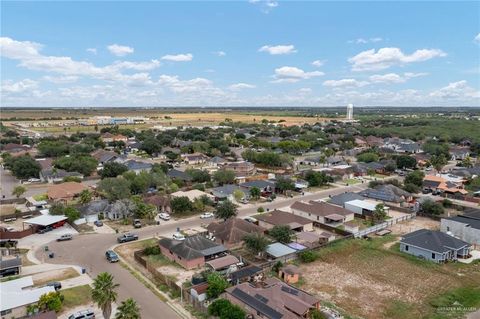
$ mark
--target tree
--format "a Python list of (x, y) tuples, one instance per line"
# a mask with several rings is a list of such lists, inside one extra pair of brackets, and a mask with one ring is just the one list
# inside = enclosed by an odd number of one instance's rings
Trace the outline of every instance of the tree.
[(65, 206), (63, 203), (59, 202), (53, 202), (51, 205), (50, 209), (49, 207), (49, 213), (52, 215), (63, 215), (66, 207)]
[(245, 197), (245, 193), (239, 189), (235, 189), (233, 193), (233, 195), (236, 201), (239, 202)]
[(206, 293), (207, 291), (207, 297), (211, 299), (213, 298), (217, 298), (228, 286), (229, 285), (225, 278), (218, 273), (216, 272), (212, 272), (214, 273), (209, 274), (207, 278), (208, 287)]
[(182, 197), (176, 197), (171, 200), (171, 208), (174, 214), (183, 214), (189, 212), (193, 210), (193, 205), (189, 198), (185, 196), (180, 196)]
[(359, 162), (363, 162), (367, 163), (372, 162), (376, 162), (379, 160), (379, 156), (375, 153), (371, 152), (365, 152), (367, 153), (362, 153), (357, 156), (357, 161)]
[(72, 223), (81, 217), (80, 213), (76, 208), (72, 207), (66, 207), (64, 211), (65, 216), (67, 217), (69, 222)]
[(231, 217), (235, 217), (237, 214), (237, 206), (230, 201), (229, 200), (225, 200), (217, 206), (215, 213), (215, 217), (217, 218), (226, 220)]
[(414, 184), (408, 183), (406, 183), (403, 188), (406, 191), (410, 193), (415, 194), (420, 192), (420, 187)]
[(417, 163), (415, 158), (408, 155), (401, 155), (397, 157), (396, 158), (396, 164), (398, 168), (403, 169), (408, 168), (413, 169), (415, 168)]
[(425, 200), (421, 205), (421, 209), (423, 213), (431, 215), (437, 215), (435, 216), (442, 215), (444, 212), (444, 207), (440, 204), (429, 199), (427, 200)]
[(85, 204), (89, 203), (92, 199), (92, 193), (87, 189), (85, 189), (80, 193), (79, 197), (79, 201), (81, 204)]
[(100, 181), (98, 185), (97, 189), (101, 194), (112, 202), (116, 200), (130, 197), (130, 182), (124, 178), (120, 177), (115, 178), (106, 178)]
[(116, 302), (117, 298), (117, 294), (116, 289), (119, 285), (114, 283), (112, 275), (106, 272), (102, 272), (93, 280), (92, 299), (98, 306), (102, 311), (102, 313), (105, 319), (109, 319), (111, 314), (112, 308), (112, 303)]
[(221, 170), (216, 171), (213, 176), (213, 179), (220, 185), (228, 184), (232, 184), (235, 180), (235, 172), (230, 170), (221, 169)]
[(122, 301), (120, 306), (117, 308), (117, 312), (115, 315), (115, 319), (139, 319), (141, 318), (140, 313), (140, 309), (135, 300), (131, 298), (129, 298), (124, 301)]
[(310, 311), (310, 319), (327, 319), (330, 317), (324, 314), (324, 313), (317, 309), (314, 309)]
[(120, 163), (114, 162), (108, 162), (103, 165), (103, 169), (100, 171), (100, 175), (102, 179), (112, 177), (116, 177), (123, 174), (124, 172), (128, 171), (128, 167)]
[(470, 156), (467, 156), (466, 158), (461, 161), (461, 166), (464, 167), (468, 168), (473, 167), (473, 164), (471, 159)]
[(431, 165), (434, 167), (437, 172), (441, 172), (442, 168), (448, 163), (448, 161), (444, 154), (439, 154), (441, 155), (433, 155), (430, 160)]
[(384, 205), (381, 203), (380, 203), (375, 206), (375, 210), (373, 212), (373, 219), (374, 223), (379, 223), (384, 222), (387, 216)]
[(194, 169), (189, 169), (185, 172), (192, 178), (192, 181), (198, 183), (202, 183), (210, 181), (210, 175), (206, 170)]
[(326, 185), (331, 182), (333, 182), (333, 178), (327, 175), (323, 172), (318, 172), (310, 170), (305, 174), (305, 178), (308, 183), (310, 187), (322, 186)]
[(259, 256), (263, 253), (270, 242), (264, 235), (257, 233), (251, 233), (247, 235), (244, 238), (245, 247), (254, 254)]
[(245, 319), (246, 315), (245, 311), (238, 306), (233, 304), (229, 301), (225, 299), (217, 299), (210, 304), (208, 308), (208, 313), (209, 315), (217, 317), (221, 319)]
[(140, 196), (136, 195), (137, 196), (132, 196), (132, 202), (133, 202), (135, 206), (134, 211), (135, 216), (138, 218), (143, 218), (147, 219), (152, 220), (154, 219), (156, 214), (155, 207), (154, 205), (148, 204), (145, 203)]
[(423, 180), (425, 176), (425, 174), (421, 171), (417, 170), (417, 171), (410, 172), (405, 178), (404, 183), (407, 184), (412, 184), (417, 186), (420, 187), (423, 185)]
[(88, 176), (92, 174), (96, 170), (98, 163), (96, 159), (89, 155), (82, 155), (80, 156), (65, 156), (55, 160), (54, 165), (57, 168), (63, 169), (70, 172), (78, 172), (83, 175)]
[(15, 195), (17, 199), (18, 198), (23, 195), (26, 192), (26, 188), (23, 186), (19, 185), (15, 187), (12, 192), (12, 195)]
[(41, 170), (40, 164), (28, 155), (25, 155), (17, 157), (9, 157), (4, 165), (9, 168), (14, 176), (19, 179), (38, 178)]
[(282, 177), (279, 177), (276, 182), (275, 184), (275, 188), (280, 192), (283, 193), (286, 191), (295, 189), (295, 183), (290, 179)]
[(152, 137), (153, 138), (148, 138), (143, 141), (141, 146), (140, 149), (144, 151), (151, 156), (154, 155), (155, 155), (161, 151), (161, 149), (162, 145), (161, 145), (160, 141)]
[(256, 200), (260, 198), (261, 194), (261, 192), (259, 188), (254, 186), (250, 190), (250, 194), (251, 198), (255, 199)]
[(318, 256), (315, 252), (310, 250), (311, 251), (304, 251), (300, 252), (298, 256), (299, 256), (300, 260), (305, 263), (310, 263), (314, 261), (318, 258)]
[(59, 312), (60, 311), (62, 307), (63, 297), (60, 293), (61, 292), (50, 292), (40, 296), (38, 303), (38, 308), (42, 310)]
[(286, 244), (291, 242), (292, 232), (289, 225), (276, 225), (271, 229), (269, 230), (268, 235), (272, 237), (277, 241)]

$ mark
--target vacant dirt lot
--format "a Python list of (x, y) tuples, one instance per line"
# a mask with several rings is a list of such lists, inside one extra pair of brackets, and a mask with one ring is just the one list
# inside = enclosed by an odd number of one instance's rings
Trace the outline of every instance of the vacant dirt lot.
[[(370, 241), (360, 240), (343, 241), (332, 247), (321, 251), (319, 260), (309, 264), (302, 264), (300, 267), (303, 274), (303, 283), (302, 288), (320, 297), (324, 300), (334, 303), (351, 315), (367, 318), (397, 318), (397, 311), (400, 318), (421, 318), (433, 310), (428, 303), (430, 299), (446, 291), (468, 285), (480, 285), (480, 278), (479, 265), (474, 265), (469, 268), (454, 264), (438, 265), (407, 257), (397, 251), (398, 247), (385, 248), (385, 243), (395, 241), (395, 236), (389, 236), (385, 238), (378, 238)], [(406, 309), (394, 309), (398, 303), (405, 305)]]
[(423, 217), (418, 217), (418, 216), (413, 219), (402, 222), (394, 225), (390, 228), (393, 234), (397, 235), (401, 235), (415, 231), (420, 229), (424, 229), (439, 230), (440, 228), (440, 221), (435, 221), (431, 219)]

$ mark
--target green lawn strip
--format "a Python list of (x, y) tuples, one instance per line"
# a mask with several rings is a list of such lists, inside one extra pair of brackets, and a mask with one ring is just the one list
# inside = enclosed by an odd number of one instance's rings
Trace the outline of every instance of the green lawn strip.
[(392, 300), (390, 304), (387, 308), (384, 313), (384, 317), (386, 318), (393, 319), (416, 318), (420, 318), (420, 316), (415, 306), (409, 303), (404, 302), (399, 300)]
[(64, 296), (63, 307), (65, 310), (74, 308), (81, 305), (86, 305), (92, 302), (91, 294), (92, 288), (88, 285), (79, 286), (63, 290), (61, 290), (61, 294)]
[(432, 308), (431, 313), (427, 318), (463, 318), (465, 314), (477, 310), (480, 306), (480, 287), (476, 286), (465, 286), (450, 290), (433, 297), (429, 300), (429, 304)]

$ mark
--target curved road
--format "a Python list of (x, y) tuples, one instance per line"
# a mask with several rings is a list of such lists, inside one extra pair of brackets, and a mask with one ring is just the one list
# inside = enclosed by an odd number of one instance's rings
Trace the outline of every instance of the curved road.
[[(155, 318), (180, 318), (179, 315), (134, 277), (130, 272), (117, 263), (112, 265), (105, 260), (105, 251), (117, 243), (116, 240), (117, 234), (90, 234), (77, 236), (72, 241), (49, 243), (50, 251), (55, 253), (55, 258), (49, 260), (41, 248), (36, 252), (36, 256), (39, 260), (52, 263), (77, 265), (86, 269), (90, 276), (95, 277), (98, 273), (106, 271), (110, 273), (115, 277), (115, 281), (120, 284), (118, 291), (118, 302), (130, 297), (134, 298), (141, 308), (141, 316), (146, 319)], [(200, 226), (204, 221), (195, 216), (190, 218), (165, 222), (160, 225), (142, 228), (134, 231), (142, 239), (157, 235), (170, 237), (175, 232), (177, 227), (184, 229)], [(367, 183), (346, 187), (338, 187), (294, 198), (278, 199), (274, 202), (262, 204), (264, 208), (272, 209), (286, 207), (298, 200), (315, 200), (350, 191), (357, 191), (366, 188)], [(239, 210), (239, 217), (255, 214), (258, 206), (250, 206)]]

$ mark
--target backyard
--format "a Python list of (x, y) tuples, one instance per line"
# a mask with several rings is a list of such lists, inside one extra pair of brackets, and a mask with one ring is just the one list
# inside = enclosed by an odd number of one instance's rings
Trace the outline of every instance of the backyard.
[[(318, 296), (328, 303), (332, 303), (353, 317), (380, 318), (450, 318), (461, 317), (464, 310), (480, 306), (480, 263), (467, 265), (451, 263), (440, 265), (421, 260), (399, 252), (398, 244), (388, 245), (395, 240), (394, 235), (366, 240), (348, 240), (340, 241), (327, 248), (320, 250), (318, 259), (314, 262), (300, 265), (303, 278), (301, 288)], [(458, 304), (462, 305), (455, 313), (447, 312), (448, 308)]]

